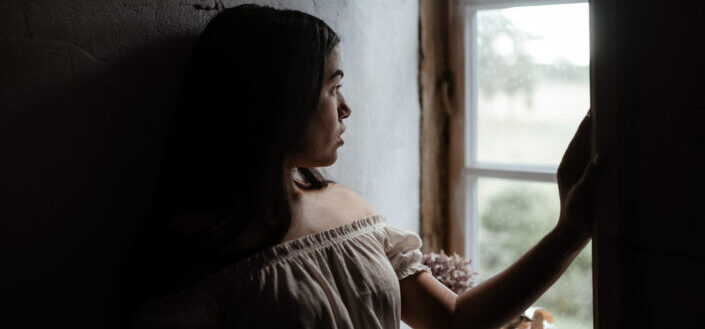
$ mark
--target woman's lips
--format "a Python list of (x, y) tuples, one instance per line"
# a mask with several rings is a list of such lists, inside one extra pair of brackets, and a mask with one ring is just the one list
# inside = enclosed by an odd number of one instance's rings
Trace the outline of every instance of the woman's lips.
[(345, 131), (345, 126), (342, 126), (342, 129), (339, 135), (337, 140), (340, 145), (343, 145), (344, 144), (344, 140), (342, 139), (342, 135)]

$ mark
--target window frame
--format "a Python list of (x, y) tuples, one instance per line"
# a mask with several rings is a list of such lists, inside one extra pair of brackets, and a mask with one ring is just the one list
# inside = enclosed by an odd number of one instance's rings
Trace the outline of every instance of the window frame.
[[(463, 109), (465, 119), (462, 131), (464, 145), (462, 158), (463, 162), (459, 173), (461, 180), (460, 188), (455, 191), (462, 195), (455, 199), (462, 199), (463, 203), (454, 206), (464, 208), (456, 211), (460, 218), (456, 217), (455, 221), (462, 220), (463, 233), (462, 246), (464, 254), (475, 262), (479, 261), (480, 257), (478, 247), (479, 217), (477, 199), (479, 178), (499, 178), (519, 181), (557, 183), (556, 176), (558, 166), (482, 162), (477, 160), (478, 122), (477, 86), (478, 82), (477, 53), (477, 28), (476, 13), (481, 10), (501, 9), (515, 7), (583, 3), (590, 3), (586, 0), (503, 0), (499, 1), (485, 0), (458, 0), (458, 9), (461, 14), (458, 18), (464, 26), (463, 31), (462, 46), (463, 52), (464, 84), (470, 88), (463, 88), (463, 96), (464, 100)], [(456, 241), (455, 248), (460, 247)]]

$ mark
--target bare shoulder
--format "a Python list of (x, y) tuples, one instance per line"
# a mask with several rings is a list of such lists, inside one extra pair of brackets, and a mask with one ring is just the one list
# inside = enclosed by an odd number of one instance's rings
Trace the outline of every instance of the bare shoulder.
[(354, 190), (339, 183), (330, 183), (328, 188), (330, 191), (331, 204), (335, 204), (343, 214), (344, 218), (348, 218), (351, 221), (378, 214), (377, 213), (374, 208), (361, 196)]
[(331, 229), (342, 226), (360, 219), (378, 214), (356, 191), (337, 183), (329, 183), (325, 188), (318, 190), (311, 190), (303, 192), (297, 202), (292, 204), (293, 209), (291, 225), (287, 233), (282, 241), (286, 241), (310, 234)]

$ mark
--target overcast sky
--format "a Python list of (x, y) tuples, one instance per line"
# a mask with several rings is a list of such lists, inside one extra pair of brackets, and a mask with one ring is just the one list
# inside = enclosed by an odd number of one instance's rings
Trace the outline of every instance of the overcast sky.
[(537, 62), (546, 64), (551, 63), (557, 58), (561, 57), (576, 65), (587, 66), (589, 62), (589, 12), (587, 3), (580, 3), (576, 4), (548, 5), (510, 8), (499, 10), (503, 15), (511, 20), (516, 27), (540, 38), (527, 42), (527, 51), (534, 57)]

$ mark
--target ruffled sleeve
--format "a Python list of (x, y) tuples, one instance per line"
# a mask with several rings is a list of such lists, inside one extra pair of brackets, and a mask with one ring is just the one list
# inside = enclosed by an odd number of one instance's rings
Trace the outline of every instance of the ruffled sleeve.
[(402, 230), (384, 225), (384, 230), (386, 234), (385, 247), (385, 252), (399, 280), (400, 280), (419, 271), (426, 271), (431, 273), (430, 268), (422, 263), (422, 254), (420, 249), (422, 245), (422, 240), (415, 232), (407, 230)]

